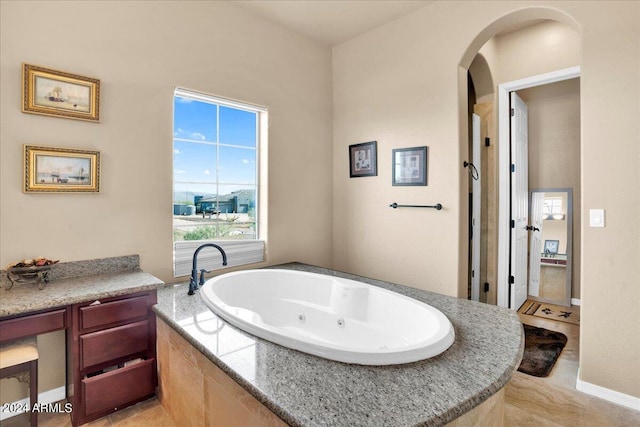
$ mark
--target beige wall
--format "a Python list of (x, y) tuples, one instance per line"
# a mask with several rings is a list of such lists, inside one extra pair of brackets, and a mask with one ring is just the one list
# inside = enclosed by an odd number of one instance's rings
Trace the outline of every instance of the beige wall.
[[(19, 259), (41, 255), (66, 262), (139, 253), (142, 268), (166, 281), (172, 280), (172, 115), (174, 86), (179, 86), (267, 106), (270, 113), (267, 262), (271, 264), (296, 260), (330, 266), (332, 214), (331, 207), (331, 51), (226, 2), (35, 2), (2, 1), (0, 8), (0, 94), (0, 267)], [(22, 61), (101, 79), (100, 124), (27, 114), (20, 112)], [(97, 194), (23, 194), (22, 188), (23, 143), (101, 151), (101, 192)], [(40, 392), (64, 385), (58, 360), (64, 360), (64, 341), (43, 338), (41, 346)], [(2, 381), (2, 402), (25, 396), (26, 391)]]
[[(69, 261), (139, 253), (143, 269), (165, 280), (172, 280), (172, 96), (175, 85), (266, 106), (270, 111), (269, 148), (268, 264), (297, 260), (329, 266), (331, 245), (331, 153), (331, 51), (227, 2), (47, 2), (2, 2), (1, 11), (1, 187), (0, 265), (38, 255)], [(100, 124), (21, 113), (20, 69), (22, 61), (101, 79)], [(101, 151), (101, 194), (23, 194), (22, 190), (23, 143)]]
[[(458, 31), (448, 31), (439, 16), (450, 7), (437, 2), (410, 15), (334, 48), (333, 64), (334, 74), (334, 266), (339, 269), (451, 295), (458, 294), (458, 248), (462, 237), (458, 226), (460, 211), (460, 181), (467, 178), (459, 173), (460, 150), (457, 131), (458, 117), (456, 66), (462, 53), (463, 42)], [(391, 149), (428, 145), (428, 186), (392, 187), (391, 182)], [(349, 178), (348, 145), (371, 140), (378, 141), (378, 177)], [(391, 202), (413, 205), (431, 205), (441, 202), (443, 210), (408, 208), (392, 209), (388, 207)]]
[[(640, 121), (632, 119), (640, 116), (640, 2), (600, 2), (592, 4), (588, 2), (578, 14), (583, 22), (583, 67), (581, 76), (582, 192), (582, 227), (581, 318), (580, 367), (582, 380), (640, 398), (640, 372), (637, 368), (640, 357), (640, 336), (632, 325), (638, 325), (640, 306), (640, 222), (640, 170), (637, 166), (640, 155)], [(588, 219), (589, 209), (604, 208), (606, 212), (606, 228), (590, 228)]]
[[(529, 189), (573, 188), (573, 223), (572, 298), (580, 298), (580, 271), (581, 205), (580, 176), (580, 79), (574, 79), (519, 91), (517, 92), (527, 104), (529, 125)], [(545, 223), (566, 223), (563, 221), (546, 221)]]
[[(576, 42), (583, 47), (577, 58), (561, 50), (521, 52), (527, 59), (511, 72), (495, 76), (495, 84), (542, 73), (545, 56), (552, 55), (565, 64), (558, 68), (581, 65), (581, 99), (582, 251), (582, 319), (580, 373), (581, 380), (640, 398), (640, 373), (635, 367), (640, 356), (640, 337), (629, 325), (637, 324), (640, 296), (640, 265), (640, 226), (633, 218), (640, 217), (640, 210), (638, 122), (628, 118), (639, 116), (640, 2), (502, 2), (498, 1), (466, 2), (437, 2), (334, 48), (334, 265), (339, 268), (456, 296), (466, 290), (466, 178), (461, 163), (467, 158), (466, 99), (466, 76), (457, 67), (467, 68), (480, 47), (498, 32), (521, 20), (554, 18), (577, 28)], [(392, 187), (390, 181), (392, 148), (429, 145), (429, 185), (425, 187)], [(378, 139), (378, 177), (348, 179), (348, 144)], [(606, 208), (608, 223), (605, 229), (588, 228), (584, 217), (590, 208)], [(393, 210), (386, 207), (392, 202), (416, 204), (442, 203), (446, 208), (439, 212), (415, 209)], [(506, 42), (501, 51), (511, 50)]]
[[(519, 30), (498, 35), (495, 39), (495, 45), (492, 50), (488, 45), (487, 48), (494, 51), (492, 70), (496, 85), (535, 75), (580, 65), (581, 57), (581, 37), (579, 32), (570, 25), (552, 20), (548, 20)], [(482, 51), (486, 52), (484, 46)]]

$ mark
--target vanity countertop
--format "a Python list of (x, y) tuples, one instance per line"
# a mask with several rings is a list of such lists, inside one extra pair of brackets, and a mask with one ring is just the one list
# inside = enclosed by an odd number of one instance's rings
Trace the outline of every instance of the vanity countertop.
[(186, 283), (158, 288), (158, 304), (154, 308), (158, 316), (267, 407), (290, 425), (377, 426), (442, 425), (452, 421), (478, 405), (503, 388), (519, 365), (522, 356), (524, 341), (522, 326), (515, 311), (303, 264), (292, 263), (273, 267), (307, 271), (359, 280), (406, 295), (436, 307), (448, 317), (454, 326), (456, 337), (454, 344), (441, 355), (422, 361), (401, 365), (379, 366), (363, 366), (336, 362), (288, 349), (248, 334), (228, 324), (209, 310), (198, 295), (188, 296)]
[(16, 283), (8, 289), (10, 283), (4, 270), (0, 278), (0, 317), (9, 316), (38, 311), (98, 299), (112, 297), (155, 289), (164, 284), (162, 280), (140, 270), (138, 264), (138, 256), (130, 256), (69, 263), (62, 263), (50, 271), (51, 280), (40, 289), (36, 283)]

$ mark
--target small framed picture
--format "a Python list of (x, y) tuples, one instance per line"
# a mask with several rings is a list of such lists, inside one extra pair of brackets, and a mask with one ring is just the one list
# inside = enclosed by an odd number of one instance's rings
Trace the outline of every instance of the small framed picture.
[(392, 185), (397, 186), (427, 186), (427, 146), (423, 147), (419, 147), (396, 149), (392, 149)]
[(545, 240), (544, 243), (544, 254), (549, 254), (553, 255), (558, 254), (559, 246), (559, 240)]
[(28, 64), (22, 64), (22, 74), (23, 100), (22, 111), (28, 113), (99, 122), (99, 110), (100, 80)]
[(25, 145), (24, 150), (25, 157), (24, 172), (25, 177), (24, 192), (99, 192), (100, 160), (100, 153), (96, 151), (79, 150)]
[(350, 173), (350, 178), (358, 177), (377, 176), (377, 140), (368, 142), (351, 145), (349, 147)]

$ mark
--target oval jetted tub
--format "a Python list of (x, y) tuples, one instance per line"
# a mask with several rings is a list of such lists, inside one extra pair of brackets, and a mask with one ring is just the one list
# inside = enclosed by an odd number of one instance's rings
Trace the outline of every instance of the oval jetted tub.
[(384, 365), (408, 363), (433, 357), (447, 350), (454, 341), (455, 333), (449, 319), (437, 309), (412, 298), (369, 284), (337, 277), (293, 270), (261, 269), (228, 273), (208, 280), (199, 291), (204, 301), (214, 313), (233, 325), (256, 336), (286, 347), (332, 360), (363, 365)]

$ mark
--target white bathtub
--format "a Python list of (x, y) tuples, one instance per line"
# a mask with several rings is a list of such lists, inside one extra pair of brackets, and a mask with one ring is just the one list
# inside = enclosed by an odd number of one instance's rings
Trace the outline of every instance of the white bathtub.
[(368, 365), (384, 365), (408, 363), (432, 357), (444, 352), (454, 341), (454, 330), (448, 318), (438, 310), (424, 303), (397, 293), (361, 282), (331, 276), (292, 270), (260, 269), (229, 273), (208, 280), (200, 290), (203, 300), (212, 311), (233, 325), (254, 335), (286, 347), (340, 362)]

